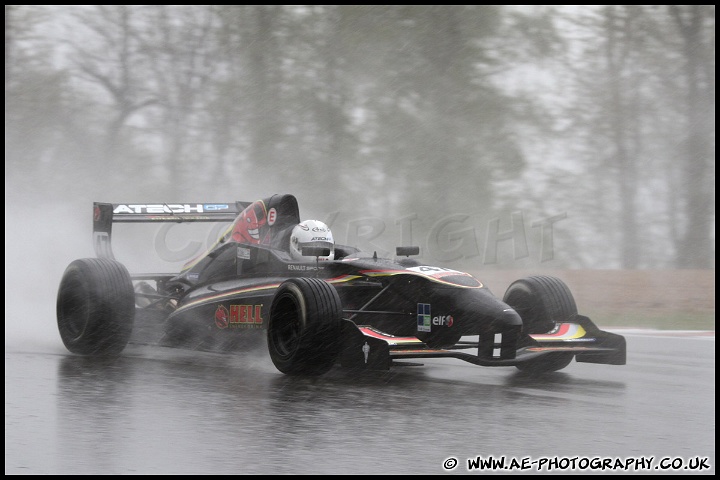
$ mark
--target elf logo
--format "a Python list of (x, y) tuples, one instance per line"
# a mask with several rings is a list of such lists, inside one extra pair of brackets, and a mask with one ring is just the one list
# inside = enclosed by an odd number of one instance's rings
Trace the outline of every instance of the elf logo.
[(443, 326), (452, 327), (454, 320), (452, 316), (450, 315), (445, 315), (443, 316), (439, 316), (433, 317), (432, 322), (433, 325), (438, 326)]

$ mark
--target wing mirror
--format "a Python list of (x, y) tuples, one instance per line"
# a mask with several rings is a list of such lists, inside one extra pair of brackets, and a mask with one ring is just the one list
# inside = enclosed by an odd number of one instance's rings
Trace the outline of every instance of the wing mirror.
[(399, 256), (404, 256), (408, 257), (412, 255), (419, 255), (420, 251), (420, 247), (418, 246), (406, 246), (404, 247), (396, 247), (396, 255)]

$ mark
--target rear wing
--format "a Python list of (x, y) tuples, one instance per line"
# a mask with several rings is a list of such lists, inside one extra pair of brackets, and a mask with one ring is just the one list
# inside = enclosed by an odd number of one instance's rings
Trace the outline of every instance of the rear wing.
[(98, 257), (114, 259), (111, 243), (112, 235), (112, 227), (114, 223), (201, 222), (232, 222), (251, 202), (236, 201), (227, 203), (165, 203), (145, 204), (113, 203), (93, 202), (93, 244), (95, 252)]

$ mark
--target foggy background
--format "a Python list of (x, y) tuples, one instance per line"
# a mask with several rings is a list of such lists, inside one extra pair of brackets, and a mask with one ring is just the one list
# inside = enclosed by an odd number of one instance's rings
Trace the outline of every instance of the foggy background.
[[(5, 474), (303, 473), (443, 473), (442, 462), (451, 455), (463, 459), (486, 453), (537, 457), (550, 455), (707, 457), (715, 471), (715, 360), (714, 337), (715, 201), (715, 5), (574, 6), (168, 5), (5, 5)], [(562, 273), (584, 313), (603, 327), (609, 318), (628, 338), (628, 365), (573, 364), (546, 379), (442, 361), (360, 378), (333, 371), (318, 379), (291, 378), (278, 372), (266, 354), (225, 355), (131, 345), (119, 358), (106, 361), (69, 354), (58, 336), (54, 305), (63, 270), (76, 258), (92, 257), (92, 203), (218, 203), (255, 200), (277, 193), (295, 194), (302, 218), (328, 222), (337, 241), (392, 255), (396, 245), (420, 245), (422, 262), (477, 273), (501, 297), (498, 280), (515, 279), (517, 272)], [(171, 271), (216, 238), (211, 228), (125, 224), (114, 227), (114, 254), (135, 273)], [(637, 313), (668, 317), (668, 328), (695, 332), (638, 331)], [(611, 310), (604, 319), (592, 311)]]
[[(495, 6), (249, 5), (227, 6), (81, 6), (5, 5), (5, 268), (6, 316), (23, 319), (9, 334), (26, 334), (58, 345), (53, 302), (63, 269), (75, 258), (91, 256), (91, 202), (178, 203), (249, 201), (281, 192), (297, 195), (302, 219), (317, 218), (329, 224), (337, 241), (388, 254), (397, 245), (420, 245), (424, 262), (470, 271), (481, 269), (715, 269), (715, 6)], [(146, 244), (132, 244), (132, 248), (159, 255), (156, 230)]]

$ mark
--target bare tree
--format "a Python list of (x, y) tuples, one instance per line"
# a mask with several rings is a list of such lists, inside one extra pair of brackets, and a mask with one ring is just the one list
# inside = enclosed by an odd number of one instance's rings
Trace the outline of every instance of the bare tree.
[(137, 30), (142, 23), (142, 17), (132, 6), (122, 5), (109, 6), (97, 5), (91, 10), (78, 13), (80, 24), (89, 30), (92, 35), (89, 39), (85, 36), (70, 40), (70, 44), (73, 50), (72, 58), (82, 79), (92, 85), (91, 90), (98, 89), (104, 92), (111, 101), (104, 127), (103, 154), (100, 165), (108, 166), (115, 164), (124, 145), (121, 141), (121, 136), (131, 115), (154, 103), (156, 99), (143, 80), (148, 68), (146, 57), (142, 54), (137, 38)]
[[(603, 6), (596, 10), (589, 9), (587, 15), (573, 17), (576, 35), (586, 34), (577, 44), (581, 52), (568, 67), (574, 74), (576, 90), (569, 108), (576, 144), (584, 150), (584, 169), (588, 174), (586, 188), (591, 193), (583, 209), (594, 221), (597, 236), (611, 263), (616, 255), (618, 267), (628, 268), (673, 266), (672, 249), (677, 257), (675, 266), (689, 269), (712, 264), (710, 223), (713, 217), (714, 175), (708, 175), (714, 140), (702, 122), (714, 117), (714, 89), (714, 77), (710, 80), (696, 66), (714, 64), (714, 54), (708, 55), (707, 41), (695, 49), (682, 48), (685, 41), (663, 8), (655, 6)], [(705, 15), (704, 33), (714, 32), (714, 15)], [(689, 152), (686, 140), (692, 136), (688, 132), (698, 132), (703, 141), (691, 141), (693, 152)], [(696, 87), (690, 86), (689, 73), (677, 76), (677, 71), (694, 72)], [(701, 82), (705, 87), (704, 94), (692, 93)], [(694, 264), (691, 256), (706, 259)], [(696, 102), (694, 108), (688, 106), (689, 98)], [(703, 62), (688, 55), (702, 56)], [(684, 152), (678, 145), (686, 145)]]
[[(636, 8), (625, 6), (607, 6), (604, 10), (605, 55), (607, 78), (607, 91), (609, 95), (608, 114), (608, 121), (613, 148), (611, 158), (619, 191), (620, 211), (620, 229), (622, 236), (620, 247), (620, 260), (622, 268), (637, 269), (639, 249), (636, 193), (638, 186), (638, 158), (639, 152), (632, 148), (637, 142), (639, 120), (636, 94), (638, 79), (633, 55), (639, 42), (635, 36), (637, 33), (638, 13)], [(620, 13), (618, 7), (624, 9)]]
[(715, 37), (715, 7), (698, 5), (669, 5), (668, 9), (682, 41), (683, 64), (682, 69), (686, 85), (684, 98), (685, 106), (684, 156), (680, 159), (685, 200), (685, 216), (687, 223), (681, 241), (677, 246), (677, 266), (681, 268), (714, 268), (714, 243), (712, 236), (714, 217), (714, 177), (715, 85), (714, 53)]
[[(207, 110), (209, 101), (208, 93), (209, 85), (218, 71), (216, 30), (218, 26), (217, 18), (212, 9), (206, 6), (182, 5), (147, 6), (144, 28), (137, 33), (137, 42), (146, 61), (145, 84), (152, 92), (154, 107), (146, 122), (149, 129), (159, 134), (162, 150), (160, 154), (163, 173), (172, 189), (181, 190), (204, 179), (198, 177), (198, 171), (212, 171), (215, 160), (208, 147), (212, 133), (208, 131), (208, 117), (215, 113)], [(204, 158), (205, 165), (199, 170), (195, 165), (198, 157)]]

